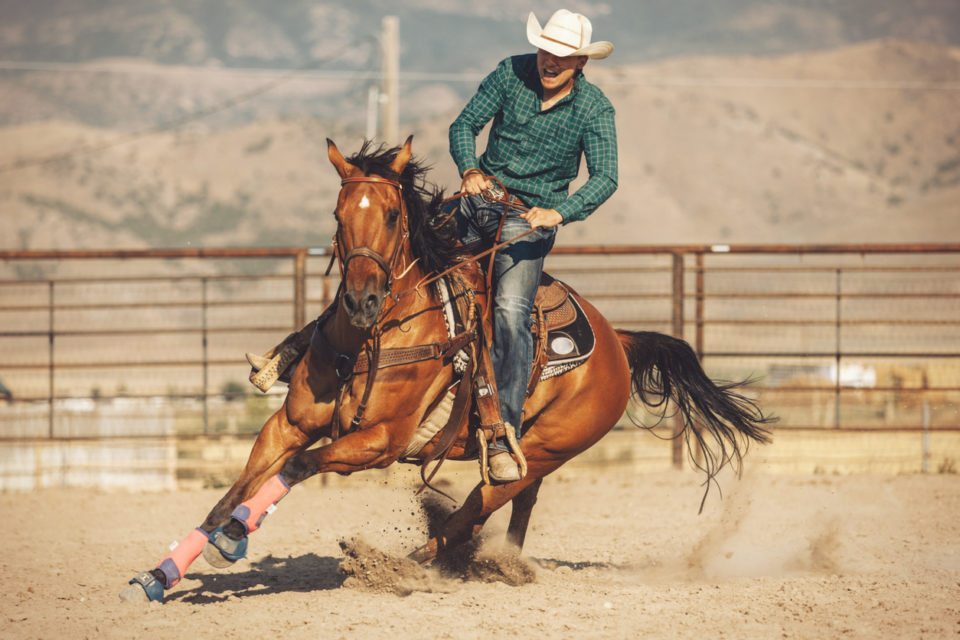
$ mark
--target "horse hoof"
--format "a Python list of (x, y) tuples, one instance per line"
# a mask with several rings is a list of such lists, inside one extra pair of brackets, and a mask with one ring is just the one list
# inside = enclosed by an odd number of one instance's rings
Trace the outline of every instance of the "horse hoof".
[(211, 543), (207, 543), (204, 547), (203, 552), (203, 556), (207, 563), (213, 567), (219, 569), (227, 568), (236, 562), (225, 557), (218, 548)]
[(204, 546), (203, 555), (206, 561), (215, 568), (222, 569), (231, 566), (238, 560), (245, 557), (248, 538), (244, 537), (238, 540), (231, 538), (224, 533), (221, 527), (210, 534), (210, 541)]
[(131, 602), (163, 602), (164, 587), (151, 572), (142, 572), (129, 581), (128, 586), (120, 592), (119, 597), (122, 601)]
[(132, 602), (146, 603), (150, 601), (144, 589), (138, 584), (130, 584), (118, 594), (121, 601)]
[(438, 552), (438, 546), (435, 538), (407, 555), (407, 558), (411, 559), (418, 563), (421, 566), (426, 566), (436, 559)]

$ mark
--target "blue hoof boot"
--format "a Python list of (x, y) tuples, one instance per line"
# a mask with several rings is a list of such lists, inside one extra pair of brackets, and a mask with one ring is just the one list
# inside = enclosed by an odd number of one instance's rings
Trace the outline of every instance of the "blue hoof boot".
[(163, 603), (164, 590), (163, 586), (152, 573), (147, 571), (138, 575), (129, 581), (129, 586), (120, 595), (121, 600), (130, 601), (143, 600), (145, 595), (146, 601), (159, 602)]
[(223, 527), (219, 527), (209, 534), (209, 543), (205, 546), (203, 554), (208, 563), (217, 568), (223, 568), (232, 564), (246, 556), (248, 540), (246, 536), (236, 540), (226, 535), (223, 531)]

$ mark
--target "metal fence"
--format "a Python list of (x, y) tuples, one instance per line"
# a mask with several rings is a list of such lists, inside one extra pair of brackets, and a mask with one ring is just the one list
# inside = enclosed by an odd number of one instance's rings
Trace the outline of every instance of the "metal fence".
[[(63, 484), (127, 484), (137, 477), (163, 487), (193, 480), (207, 484), (223, 483), (249, 449), (249, 439), (282, 401), (283, 390), (262, 396), (246, 383), (245, 351), (262, 352), (321, 312), (336, 290), (337, 278), (324, 275), (331, 256), (327, 249), (283, 249), (0, 252), (0, 389), (7, 401), (0, 405), (0, 488), (25, 488)], [(751, 392), (763, 407), (781, 418), (775, 429), (778, 442), (800, 437), (810, 444), (862, 438), (841, 448), (870, 459), (903, 458), (898, 469), (953, 471), (960, 443), (960, 245), (710, 246), (555, 247), (546, 269), (584, 294), (618, 327), (661, 331), (686, 338), (693, 345), (711, 376), (726, 379), (754, 378)], [(828, 450), (805, 455), (822, 469), (843, 469), (845, 463)], [(679, 449), (668, 446), (649, 455), (679, 463)], [(905, 454), (895, 438), (917, 438), (921, 445)]]

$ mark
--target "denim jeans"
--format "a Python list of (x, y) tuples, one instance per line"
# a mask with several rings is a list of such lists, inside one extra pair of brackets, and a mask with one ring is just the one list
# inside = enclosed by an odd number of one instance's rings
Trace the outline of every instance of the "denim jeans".
[[(521, 434), (523, 405), (531, 372), (534, 350), (531, 314), (546, 255), (552, 250), (558, 227), (548, 228), (541, 227), (532, 233), (496, 251), (493, 267), (493, 334), (491, 357), (498, 391), (502, 419), (512, 425), (519, 441)], [(463, 244), (481, 251), (493, 245), (504, 209), (503, 203), (488, 203), (479, 196), (466, 196), (459, 199), (459, 210), (456, 217), (459, 239)], [(498, 242), (505, 242), (530, 230), (530, 225), (520, 216), (521, 212), (510, 207)], [(496, 448), (505, 448), (505, 443), (497, 442)]]

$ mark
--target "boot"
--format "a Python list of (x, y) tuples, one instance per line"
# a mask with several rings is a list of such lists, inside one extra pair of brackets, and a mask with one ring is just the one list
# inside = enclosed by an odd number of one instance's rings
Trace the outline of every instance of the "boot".
[(506, 451), (491, 449), (488, 454), (489, 477), (492, 483), (504, 484), (516, 481), (522, 477), (518, 466), (511, 455)]
[(271, 358), (260, 356), (250, 353), (246, 353), (246, 358), (251, 367), (249, 379), (251, 383), (263, 392), (267, 391), (278, 381), (289, 383), (292, 374), (291, 365), (299, 361), (305, 351), (292, 344), (288, 344), (281, 349)]
[(249, 378), (251, 383), (263, 392), (268, 391), (276, 381), (289, 383), (297, 364), (309, 348), (310, 341), (317, 325), (330, 312), (331, 306), (318, 319), (311, 322), (298, 332), (291, 333), (279, 344), (273, 348), (262, 357), (248, 352), (245, 357), (252, 367)]

